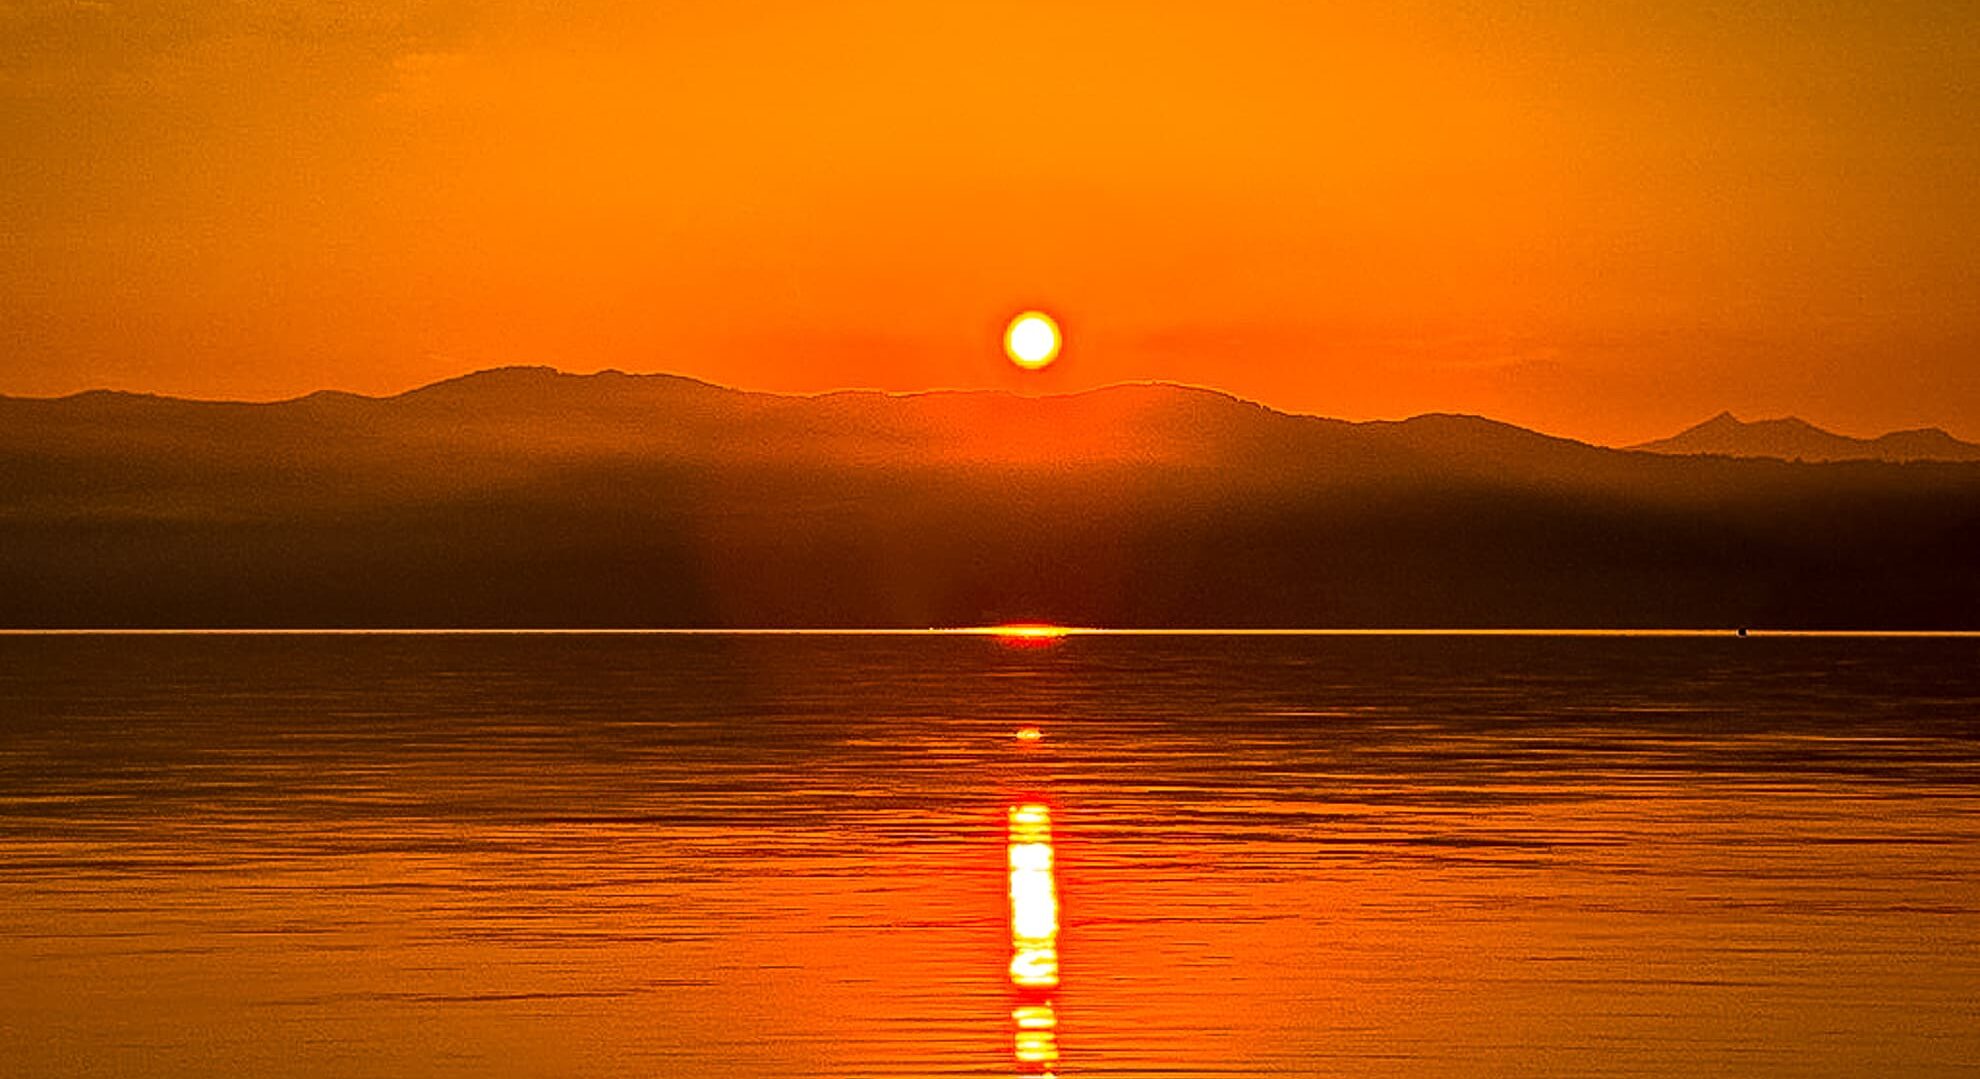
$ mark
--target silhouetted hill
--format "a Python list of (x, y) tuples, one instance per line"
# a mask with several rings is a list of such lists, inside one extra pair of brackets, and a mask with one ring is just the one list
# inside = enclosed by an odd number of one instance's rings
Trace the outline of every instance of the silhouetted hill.
[(1829, 432), (1795, 417), (1749, 422), (1740, 421), (1727, 411), (1669, 438), (1639, 445), (1636, 449), (1649, 452), (1690, 455), (1706, 454), (1736, 457), (1766, 457), (1787, 460), (1822, 461), (1878, 460), (1885, 461), (1980, 461), (1980, 446), (1960, 441), (1938, 427), (1889, 433), (1874, 439), (1860, 439)]
[(1021, 619), (1124, 626), (1705, 626), (1980, 629), (1980, 464), (1792, 463), (1609, 450), (1463, 415), (1364, 424), (1283, 414), (1212, 391), (1151, 383), (1038, 399), (991, 392), (785, 396), (738, 392), (682, 378), (515, 368), (479, 373), (386, 399), (327, 392), (276, 404), (212, 403), (98, 391), (56, 400), (0, 399), (0, 626), (622, 626), (935, 625)]

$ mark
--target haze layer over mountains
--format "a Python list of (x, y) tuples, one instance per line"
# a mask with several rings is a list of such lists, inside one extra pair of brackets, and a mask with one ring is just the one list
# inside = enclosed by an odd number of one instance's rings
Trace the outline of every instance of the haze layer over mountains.
[(511, 367), (380, 399), (327, 392), (276, 404), (210, 403), (102, 392), (54, 400), (0, 399), (0, 626), (938, 626), (1017, 620), (1109, 626), (1980, 628), (1980, 463), (1744, 460), (1668, 453), (1599, 448), (1476, 418), (1444, 415), (1369, 424), (1287, 415), (1209, 391), (1149, 384), (1037, 399), (988, 392), (794, 397), (739, 392), (680, 378)]

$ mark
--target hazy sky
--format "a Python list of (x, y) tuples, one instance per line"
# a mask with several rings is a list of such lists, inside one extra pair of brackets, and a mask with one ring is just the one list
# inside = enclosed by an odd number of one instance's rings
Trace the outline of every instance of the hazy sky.
[[(1980, 440), (1980, 3), (1912, 3), (1314, 3), (636, 2), (0, 0), (0, 393), (47, 395), (103, 386), (202, 396), (277, 398), (328, 386), (377, 394), (509, 362), (676, 372), (749, 388), (1019, 386), (1052, 391), (1147, 377), (1214, 385), (1282, 408), (1355, 418), (1469, 410), (1596, 441), (1648, 439), (1727, 407), (1748, 416), (1793, 412), (1855, 434), (1933, 422)], [(1055, 313), (1069, 334), (1062, 360), (1042, 376), (1016, 373), (998, 352), (1003, 319), (1034, 305)]]

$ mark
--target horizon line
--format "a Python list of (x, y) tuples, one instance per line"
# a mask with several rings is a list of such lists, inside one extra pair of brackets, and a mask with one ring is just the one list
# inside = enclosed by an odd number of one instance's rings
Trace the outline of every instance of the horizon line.
[(1813, 638), (1980, 638), (1980, 629), (1954, 630), (1708, 628), (1533, 628), (1421, 627), (1295, 628), (1083, 627), (1027, 624), (1006, 626), (913, 627), (755, 627), (733, 628), (681, 627), (312, 627), (141, 627), (0, 628), (0, 636), (636, 636), (950, 636), (980, 637), (1047, 636), (1054, 638), (1086, 636), (1377, 637), (1653, 637), (1676, 638), (1740, 637)]

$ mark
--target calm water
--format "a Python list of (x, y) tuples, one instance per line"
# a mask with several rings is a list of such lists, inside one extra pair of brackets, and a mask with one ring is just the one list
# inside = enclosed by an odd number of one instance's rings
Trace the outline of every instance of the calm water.
[[(1035, 649), (966, 637), (245, 637), (0, 637), (0, 1074), (11, 1076), (1249, 1076), (1952, 1076), (1980, 1072), (1980, 640), (1078, 637)], [(1053, 931), (1057, 977), (1014, 987), (1013, 933)]]

